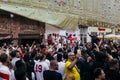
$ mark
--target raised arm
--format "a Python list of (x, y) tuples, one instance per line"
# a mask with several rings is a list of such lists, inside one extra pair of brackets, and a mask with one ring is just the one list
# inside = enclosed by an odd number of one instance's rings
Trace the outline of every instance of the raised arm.
[(69, 70), (72, 70), (73, 68), (76, 64), (76, 63), (78, 60), (80, 56), (77, 54), (76, 55), (76, 56), (74, 60), (72, 62), (68, 67)]

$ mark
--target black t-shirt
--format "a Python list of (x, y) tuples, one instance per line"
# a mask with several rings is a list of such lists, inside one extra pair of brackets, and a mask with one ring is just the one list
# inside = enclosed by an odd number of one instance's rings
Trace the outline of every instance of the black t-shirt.
[(98, 41), (98, 37), (96, 36), (91, 36), (92, 40), (92, 43), (96, 43), (96, 45)]
[(53, 71), (47, 70), (43, 72), (43, 74), (44, 80), (62, 80), (62, 75), (59, 73), (55, 71)]
[(114, 70), (107, 70), (106, 73), (106, 78), (109, 80), (120, 80), (120, 73)]

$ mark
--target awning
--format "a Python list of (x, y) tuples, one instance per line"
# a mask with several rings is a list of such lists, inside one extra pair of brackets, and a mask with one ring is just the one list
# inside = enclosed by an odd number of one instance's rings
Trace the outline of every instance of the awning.
[(42, 22), (43, 22), (54, 25), (62, 29), (73, 29), (73, 30), (77, 29), (78, 25), (78, 15), (74, 15), (63, 13), (48, 12), (46, 12), (48, 11), (41, 8), (37, 8), (31, 7), (20, 5), (13, 5), (8, 3), (4, 3), (0, 2), (0, 9), (3, 10), (16, 14), (23, 16), (30, 19), (36, 20)]

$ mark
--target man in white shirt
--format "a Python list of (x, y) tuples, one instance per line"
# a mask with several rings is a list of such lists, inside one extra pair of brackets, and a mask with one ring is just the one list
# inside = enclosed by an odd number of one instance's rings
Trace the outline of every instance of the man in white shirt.
[(43, 77), (43, 73), (44, 71), (49, 69), (48, 65), (45, 61), (45, 57), (46, 59), (45, 55), (41, 55), (40, 57), (40, 61), (35, 62), (34, 70), (36, 75), (36, 79), (39, 80), (44, 80)]
[(19, 51), (15, 50), (14, 52), (13, 50), (10, 54), (11, 58), (12, 58), (11, 62), (14, 70), (15, 70), (15, 65), (16, 61), (20, 60), (19, 56), (17, 55), (19, 55)]
[(58, 54), (57, 56), (58, 66), (58, 70), (55, 71), (59, 72), (62, 76), (62, 80), (64, 80), (65, 75), (64, 68), (65, 64), (62, 60), (63, 56), (62, 58), (62, 54)]
[(11, 74), (8, 67), (7, 66), (9, 62), (9, 59), (7, 54), (1, 54), (0, 56), (0, 60), (2, 64), (0, 68), (0, 80), (10, 80), (11, 78), (10, 74), (11, 76)]

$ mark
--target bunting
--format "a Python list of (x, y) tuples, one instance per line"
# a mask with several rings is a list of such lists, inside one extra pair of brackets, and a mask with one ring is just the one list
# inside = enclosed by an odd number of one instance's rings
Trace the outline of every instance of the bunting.
[(10, 39), (13, 38), (13, 35), (11, 34), (5, 37), (0, 37), (0, 40)]

